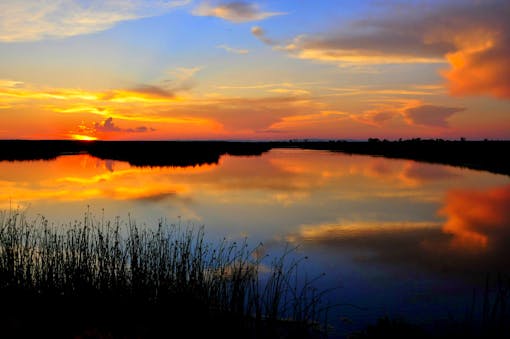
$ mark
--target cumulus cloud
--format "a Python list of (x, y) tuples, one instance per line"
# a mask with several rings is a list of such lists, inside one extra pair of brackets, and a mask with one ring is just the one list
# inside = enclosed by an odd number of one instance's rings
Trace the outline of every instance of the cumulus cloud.
[(218, 17), (231, 22), (239, 23), (262, 20), (274, 16), (286, 14), (282, 12), (263, 12), (257, 4), (241, 1), (219, 2), (218, 1), (214, 2), (205, 1), (193, 10), (192, 14), (199, 16), (211, 16)]
[(119, 22), (160, 15), (175, 7), (188, 4), (190, 0), (169, 1), (151, 0), (93, 0), (89, 1), (57, 0), (44, 1), (34, 0), (25, 0), (21, 1), (0, 1), (0, 42), (31, 41), (49, 38), (60, 38), (92, 33), (101, 31), (111, 28)]
[(482, 94), (491, 95), (500, 98), (510, 99), (510, 63), (507, 61), (510, 56), (510, 33), (507, 31), (508, 36), (503, 38), (495, 44), (491, 43), (486, 47), (475, 50), (469, 48), (448, 54), (447, 58), (452, 67), (448, 70), (442, 73), (448, 82), (450, 93), (457, 96)]
[(421, 105), (421, 106), (410, 108), (405, 110), (404, 114), (406, 121), (412, 124), (419, 125), (437, 127), (450, 127), (447, 120), (454, 114), (465, 110), (464, 108), (452, 107), (437, 106), (431, 105)]
[(110, 117), (105, 120), (99, 123), (96, 122), (94, 125), (95, 131), (100, 132), (113, 132), (136, 133), (140, 133), (152, 131), (155, 131), (155, 129), (146, 127), (147, 126), (139, 126), (135, 128), (121, 128), (114, 124), (113, 119), (114, 118)]
[[(426, 1), (414, 3), (385, 5), (377, 7), (377, 12), (366, 15), (366, 18), (350, 22), (339, 28), (322, 34), (300, 35), (287, 42), (279, 42), (275, 48), (286, 51), (294, 57), (332, 63), (339, 65), (406, 63), (449, 63), (450, 68), (441, 72), (448, 84), (451, 95), (488, 95), (510, 99), (510, 64), (508, 60), (510, 52), (510, 3), (506, 0), (466, 1), (455, 0), (446, 2), (430, 3)], [(261, 40), (271, 45), (276, 45), (263, 31), (256, 30), (251, 32)]]

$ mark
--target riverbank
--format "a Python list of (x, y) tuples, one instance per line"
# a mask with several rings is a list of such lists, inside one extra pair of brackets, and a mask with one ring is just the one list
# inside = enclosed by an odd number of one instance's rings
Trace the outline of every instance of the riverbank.
[(0, 161), (41, 160), (51, 160), (61, 155), (85, 153), (103, 159), (125, 161), (135, 166), (193, 166), (218, 163), (221, 155), (258, 156), (275, 148), (294, 148), (320, 150), (404, 159), (455, 166), (501, 174), (510, 175), (510, 160), (505, 155), (510, 147), (510, 141), (499, 141), (495, 140), (477, 141), (430, 139), (413, 139), (393, 141), (375, 139), (371, 138), (367, 141), (344, 141), (340, 140), (322, 141), (302, 141), (304, 140), (247, 142), (229, 141), (93, 141), (89, 142), (49, 140), (41, 141), (17, 140), (0, 140)]

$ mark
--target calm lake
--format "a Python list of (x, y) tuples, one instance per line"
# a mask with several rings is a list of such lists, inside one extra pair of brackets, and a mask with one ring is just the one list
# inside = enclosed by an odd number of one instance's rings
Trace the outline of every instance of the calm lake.
[(277, 252), (287, 243), (298, 246), (294, 255), (306, 257), (299, 271), (311, 277), (326, 274), (315, 283), (320, 289), (336, 288), (326, 295), (332, 304), (339, 304), (330, 311), (330, 320), (335, 327), (334, 336), (361, 328), (381, 316), (404, 317), (410, 321), (426, 322), (452, 317), (461, 321), (472, 302), (473, 288), (481, 292), (487, 274), (508, 273), (510, 260), (510, 177), (442, 165), (321, 151), (293, 149), (274, 149), (260, 156), (222, 156), (218, 164), (189, 167), (134, 167), (125, 162), (98, 159), (87, 155), (66, 155), (50, 161), (0, 161), (0, 210), (22, 209), (30, 220), (42, 215), (55, 225), (69, 224), (89, 211), (98, 219), (134, 220), (139, 226), (156, 224), (163, 218), (169, 223), (204, 226), (208, 240), (247, 238), (250, 244), (262, 242), (267, 253)]

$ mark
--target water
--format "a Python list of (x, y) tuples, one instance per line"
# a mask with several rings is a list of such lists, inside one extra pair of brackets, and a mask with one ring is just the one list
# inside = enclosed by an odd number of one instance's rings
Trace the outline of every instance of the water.
[(471, 302), (472, 289), (481, 287), (487, 273), (508, 272), (510, 253), (510, 181), (508, 176), (427, 163), (320, 151), (289, 149), (274, 149), (260, 156), (223, 156), (218, 164), (190, 167), (134, 167), (124, 162), (97, 159), (88, 155), (66, 155), (51, 161), (0, 162), (0, 210), (21, 209), (31, 218), (42, 215), (58, 226), (78, 220), (89, 210), (96, 218), (134, 220), (139, 225), (156, 223), (161, 219), (195, 225), (205, 225), (208, 239), (247, 239), (253, 244), (263, 242), (266, 253), (277, 252), (285, 242), (298, 246), (296, 255), (308, 257), (299, 269), (311, 277), (327, 274), (316, 282), (319, 288), (335, 288), (327, 296), (330, 302), (340, 305), (331, 310), (330, 319), (335, 326), (335, 335), (341, 335), (361, 328), (381, 316), (404, 317), (411, 321), (429, 324), (434, 320), (452, 317), (461, 320)]

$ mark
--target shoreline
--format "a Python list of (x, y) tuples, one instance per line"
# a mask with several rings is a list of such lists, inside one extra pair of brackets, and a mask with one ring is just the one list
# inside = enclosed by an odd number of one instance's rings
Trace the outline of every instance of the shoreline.
[(510, 160), (504, 155), (510, 148), (510, 141), (487, 140), (483, 141), (428, 139), (412, 139), (393, 141), (374, 139), (366, 141), (345, 141), (341, 140), (321, 141), (205, 141), (93, 141), (89, 142), (65, 140), (0, 140), (0, 161), (52, 160), (61, 155), (86, 154), (105, 160), (125, 161), (134, 166), (172, 166), (183, 167), (217, 163), (222, 155), (247, 156), (257, 156), (276, 148), (292, 148), (318, 150), (376, 156), (397, 159), (405, 159), (460, 167), (510, 176)]

